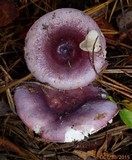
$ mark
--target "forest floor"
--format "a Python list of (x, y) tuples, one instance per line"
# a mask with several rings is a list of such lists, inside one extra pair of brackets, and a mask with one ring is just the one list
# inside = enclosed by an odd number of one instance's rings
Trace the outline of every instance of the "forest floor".
[[(109, 65), (105, 71), (104, 69), (102, 76), (97, 79), (98, 83), (110, 93), (110, 100), (114, 99), (120, 110), (126, 109), (128, 112), (132, 112), (132, 0), (95, 0), (91, 1), (87, 0), (64, 0), (66, 1), (58, 0), (23, 0), (19, 1), (15, 0), (10, 1), (2, 0), (0, 2), (0, 77), (0, 160), (92, 160), (96, 159), (111, 160), (115, 159), (126, 160), (132, 159), (132, 136), (131, 132), (132, 122), (131, 113), (125, 114), (123, 119), (119, 114), (114, 118), (113, 122), (103, 129), (81, 142), (63, 143), (58, 143), (46, 142), (40, 137), (28, 129), (19, 118), (17, 115), (13, 99), (14, 89), (24, 82), (32, 80), (33, 78), (26, 66), (24, 58), (24, 44), (26, 33), (34, 22), (36, 20), (41, 16), (58, 8), (70, 7), (80, 9), (90, 16), (97, 22), (107, 41), (107, 60)], [(130, 120), (126, 118), (130, 116)]]

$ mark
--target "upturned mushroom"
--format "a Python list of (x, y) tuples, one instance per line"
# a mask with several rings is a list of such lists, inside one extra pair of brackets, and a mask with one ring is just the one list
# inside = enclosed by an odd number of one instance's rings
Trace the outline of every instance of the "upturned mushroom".
[(76, 140), (80, 141), (92, 134), (96, 132), (107, 125), (115, 115), (118, 111), (115, 103), (113, 103), (103, 98), (106, 93), (99, 88), (92, 86), (88, 86), (81, 89), (62, 91), (50, 89), (37, 85), (33, 83), (26, 83), (16, 89), (14, 98), (15, 100), (18, 115), (27, 126), (38, 134), (45, 139), (49, 141), (56, 142), (71, 142)]
[(75, 140), (79, 141), (105, 127), (118, 112), (117, 104), (105, 99), (107, 93), (102, 89), (91, 84), (95, 80), (102, 70), (106, 68), (107, 64), (105, 59), (106, 55), (106, 43), (104, 37), (96, 23), (87, 15), (81, 11), (69, 8), (70, 9), (58, 9), (43, 16), (34, 23), (27, 34), (25, 44), (25, 57), (27, 65), (29, 69), (36, 79), (43, 83), (48, 83), (52, 88), (43, 87), (33, 82), (26, 83), (22, 85), (15, 90), (14, 99), (18, 115), (27, 126), (46, 140), (57, 142), (71, 142)]

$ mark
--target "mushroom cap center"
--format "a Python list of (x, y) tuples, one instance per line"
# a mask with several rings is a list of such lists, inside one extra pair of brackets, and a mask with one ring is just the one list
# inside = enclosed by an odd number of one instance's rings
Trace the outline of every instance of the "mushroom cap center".
[(67, 42), (65, 42), (61, 44), (57, 47), (57, 55), (60, 60), (61, 61), (65, 61), (63, 62), (68, 61), (73, 57), (74, 57), (75, 53), (74, 52), (74, 48)]
[[(70, 71), (75, 68), (78, 68), (76, 67), (77, 63), (81, 67), (82, 64), (80, 64), (83, 60), (83, 64), (89, 63), (88, 62), (88, 54), (87, 54), (82, 50), (79, 47), (80, 42), (84, 39), (84, 35), (81, 33), (76, 34), (77, 30), (79, 32), (77, 29), (70, 27), (72, 28), (67, 27), (63, 27), (58, 30), (55, 31), (57, 32), (51, 33), (50, 32), (49, 39), (48, 43), (45, 46), (46, 49), (48, 54), (47, 56), (51, 63), (54, 63), (54, 67), (56, 66), (57, 69), (57, 66), (62, 69), (66, 68), (64, 70), (69, 72), (69, 66), (68, 64), (71, 63), (69, 64), (73, 67), (72, 68)], [(86, 58), (83, 57), (87, 57), (87, 61)]]

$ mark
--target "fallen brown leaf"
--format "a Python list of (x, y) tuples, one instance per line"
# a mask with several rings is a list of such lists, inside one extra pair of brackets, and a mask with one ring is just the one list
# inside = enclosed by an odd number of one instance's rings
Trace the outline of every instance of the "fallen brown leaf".
[(91, 150), (86, 152), (78, 150), (74, 150), (72, 153), (75, 155), (76, 155), (84, 160), (86, 160), (90, 157), (94, 157), (95, 159), (96, 155), (96, 151), (95, 150)]
[(18, 17), (19, 13), (15, 4), (10, 2), (7, 0), (0, 0), (0, 27), (5, 26), (11, 22), (17, 17)]

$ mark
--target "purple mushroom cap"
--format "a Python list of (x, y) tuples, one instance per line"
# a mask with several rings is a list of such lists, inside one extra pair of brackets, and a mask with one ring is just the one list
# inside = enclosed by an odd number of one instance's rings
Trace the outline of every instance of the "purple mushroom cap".
[[(76, 99), (76, 104), (80, 103), (80, 97), (84, 97), (79, 90), (70, 90), (71, 94), (66, 99), (65, 95), (66, 95), (64, 91), (54, 90), (54, 95), (59, 95), (61, 91), (61, 96), (63, 103), (62, 104), (61, 115), (58, 111), (56, 103), (49, 103), (49, 97), (51, 98), (50, 100), (52, 101), (53, 94), (51, 89), (44, 88), (32, 83), (26, 83), (16, 89), (14, 97), (15, 102), (18, 115), (27, 126), (38, 134), (43, 138), (50, 141), (57, 142), (71, 142), (75, 140), (79, 141), (84, 139), (84, 138), (90, 136), (88, 135), (96, 132), (107, 125), (107, 122), (111, 121), (112, 118), (117, 114), (118, 110), (116, 104), (103, 98), (102, 95), (107, 94), (101, 89), (93, 86), (89, 86), (84, 89), (80, 89), (90, 94), (85, 95), (85, 99), (87, 99), (87, 102), (73, 108), (69, 105), (66, 106), (72, 108), (72, 112), (67, 112), (66, 108), (64, 107), (68, 100), (71, 101)], [(60, 98), (55, 96), (56, 100)], [(46, 91), (47, 89), (48, 93)]]
[(93, 20), (93, 19), (81, 11), (74, 9), (69, 8), (65, 9), (58, 9), (47, 14), (38, 19), (32, 26), (27, 34), (25, 44), (25, 57), (28, 68), (35, 77), (37, 79), (42, 82), (46, 82), (55, 88), (60, 89), (74, 89), (85, 86), (97, 78), (97, 73), (100, 73), (103, 68), (106, 67), (105, 54), (106, 56), (106, 43), (105, 39), (98, 26)]

